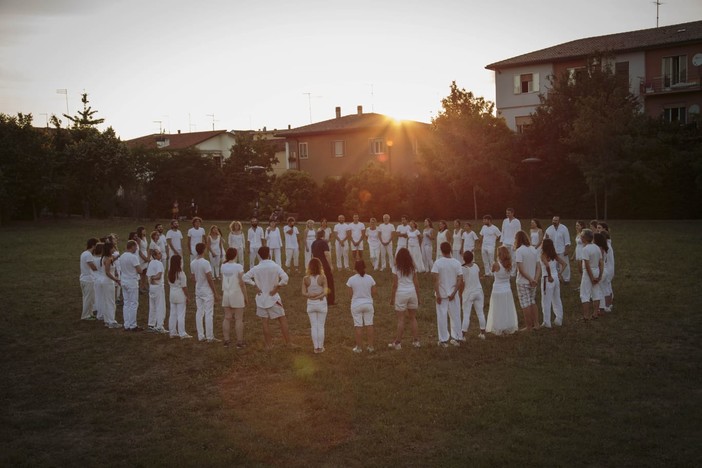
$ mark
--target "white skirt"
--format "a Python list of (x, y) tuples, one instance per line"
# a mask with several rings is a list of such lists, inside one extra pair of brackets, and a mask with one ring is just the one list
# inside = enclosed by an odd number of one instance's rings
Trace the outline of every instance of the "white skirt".
[(491, 295), (487, 320), (486, 331), (495, 335), (508, 334), (516, 332), (518, 328), (518, 319), (513, 297), (511, 292), (497, 292), (493, 291)]
[(422, 257), (421, 246), (410, 246), (408, 250), (410, 254), (415, 265), (416, 272), (419, 273), (425, 272), (426, 270)]

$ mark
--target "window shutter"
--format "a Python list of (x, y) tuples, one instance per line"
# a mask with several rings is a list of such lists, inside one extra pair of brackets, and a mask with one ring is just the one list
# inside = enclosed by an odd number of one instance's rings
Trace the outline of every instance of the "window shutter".
[(532, 91), (539, 93), (540, 88), (539, 73), (533, 73), (533, 87)]
[(514, 78), (514, 94), (520, 94), (521, 92), (521, 76), (519, 75), (515, 75)]

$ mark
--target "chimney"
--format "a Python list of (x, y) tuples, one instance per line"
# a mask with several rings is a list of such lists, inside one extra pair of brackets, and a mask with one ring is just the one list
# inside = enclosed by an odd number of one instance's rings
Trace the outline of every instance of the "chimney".
[(288, 130), (292, 129), (291, 128), (291, 124), (288, 124)]
[(337, 106), (335, 109), (337, 119), (341, 118), (341, 107)]
[(181, 130), (180, 129), (176, 131), (178, 132), (176, 133), (181, 134)]
[(263, 127), (263, 132), (266, 132), (267, 130), (266, 126)]
[(363, 113), (363, 109), (362, 105), (358, 105), (357, 108), (357, 113), (358, 115), (362, 115)]

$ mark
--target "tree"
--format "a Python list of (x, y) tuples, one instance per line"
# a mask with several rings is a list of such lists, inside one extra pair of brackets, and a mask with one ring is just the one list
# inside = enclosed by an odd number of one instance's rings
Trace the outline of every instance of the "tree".
[(338, 178), (332, 177), (326, 177), (323, 181), (320, 190), (321, 210), (322, 216), (326, 217), (331, 220), (336, 219), (336, 216), (344, 212), (344, 203), (347, 195), (346, 191), (347, 177), (343, 176)]
[(320, 192), (319, 187), (312, 177), (308, 173), (299, 171), (290, 170), (275, 179), (273, 186), (273, 192), (285, 196), (285, 201), (281, 206), (287, 211), (297, 213), (303, 218), (315, 218), (319, 215), (320, 201)]
[(76, 116), (71, 116), (64, 114), (62, 115), (73, 123), (73, 129), (87, 129), (94, 128), (105, 121), (101, 117), (100, 120), (92, 117), (98, 112), (89, 106), (88, 94), (84, 92), (81, 96), (81, 101), (83, 104), (83, 110), (78, 112)]
[(348, 213), (356, 213), (365, 219), (373, 216), (380, 219), (383, 213), (390, 212), (399, 205), (401, 199), (398, 185), (381, 163), (376, 161), (371, 161), (359, 172), (349, 178), (346, 184), (346, 195), (344, 203), (344, 207)]

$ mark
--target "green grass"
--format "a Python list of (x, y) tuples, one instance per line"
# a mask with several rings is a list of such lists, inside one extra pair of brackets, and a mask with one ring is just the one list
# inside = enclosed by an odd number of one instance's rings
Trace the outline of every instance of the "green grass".
[[(693, 465), (701, 455), (702, 387), (700, 378), (702, 222), (612, 222), (616, 252), (615, 313), (587, 325), (574, 322), (579, 314), (578, 297), (571, 287), (564, 287), (565, 325), (562, 329), (478, 341), (475, 328), (465, 347), (445, 349), (436, 348), (436, 324), (429, 276), (423, 275), (419, 322), (423, 348), (389, 351), (384, 346), (394, 338), (395, 317), (389, 304), (390, 275), (375, 274), (380, 294), (376, 302), (376, 354), (353, 355), (353, 328), (344, 284), (348, 274), (335, 273), (340, 305), (329, 309), (325, 354), (313, 355), (304, 301), (299, 294), (301, 275), (294, 275), (282, 295), (298, 350), (286, 350), (274, 325), (276, 350), (264, 352), (261, 329), (251, 306), (246, 312), (246, 338), (251, 346), (244, 351), (104, 328), (101, 323), (79, 321), (81, 296), (78, 281), (78, 257), (88, 236), (116, 231), (123, 240), (136, 223), (120, 221), (62, 221), (15, 225), (0, 229), (0, 245), (5, 246), (0, 266), (2, 407), (0, 437), (0, 466), (124, 465), (451, 466), (481, 465), (644, 466)], [(149, 304), (140, 296), (139, 323), (144, 326)], [(191, 299), (185, 327), (194, 334), (194, 307)], [(221, 336), (222, 308), (215, 307), (215, 335)]]

